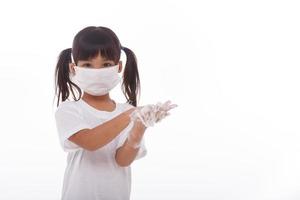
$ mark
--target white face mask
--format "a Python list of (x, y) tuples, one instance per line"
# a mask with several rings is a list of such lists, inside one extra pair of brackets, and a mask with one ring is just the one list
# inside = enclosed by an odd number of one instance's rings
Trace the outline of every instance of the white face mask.
[(82, 90), (91, 95), (98, 96), (104, 95), (106, 94), (117, 85), (120, 81), (120, 76), (118, 75), (118, 71), (119, 65), (115, 65), (113, 66), (98, 69), (92, 68), (88, 68), (76, 66), (74, 66), (75, 71), (75, 75), (70, 75), (70, 78), (72, 82), (79, 86)]

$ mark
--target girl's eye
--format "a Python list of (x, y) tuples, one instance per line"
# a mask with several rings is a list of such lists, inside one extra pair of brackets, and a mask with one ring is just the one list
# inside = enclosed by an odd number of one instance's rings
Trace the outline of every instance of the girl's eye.
[(112, 64), (110, 63), (106, 63), (102, 66), (112, 66)]
[[(103, 67), (104, 66), (105, 67), (109, 67), (114, 65), (110, 63), (104, 63)], [(90, 67), (92, 66), (88, 63), (86, 63), (80, 66), (84, 67)]]
[(86, 67), (91, 65), (88, 63), (86, 63), (81, 66), (86, 66)]

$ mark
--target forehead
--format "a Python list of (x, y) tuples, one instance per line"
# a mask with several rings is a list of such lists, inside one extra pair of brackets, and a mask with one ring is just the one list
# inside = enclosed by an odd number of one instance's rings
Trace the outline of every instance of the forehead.
[(80, 60), (78, 61), (87, 62), (101, 62), (106, 61), (110, 61), (112, 60), (105, 58), (107, 57), (102, 57), (100, 54), (100, 52), (96, 57), (90, 58), (89, 58), (86, 60)]

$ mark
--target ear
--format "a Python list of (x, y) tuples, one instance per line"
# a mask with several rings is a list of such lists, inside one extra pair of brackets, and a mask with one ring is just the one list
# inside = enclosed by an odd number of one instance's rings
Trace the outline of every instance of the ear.
[(75, 63), (69, 63), (69, 70), (71, 74), (75, 74), (74, 66), (76, 66)]
[(119, 70), (118, 71), (119, 73), (122, 72), (122, 67), (123, 69), (122, 62), (123, 61), (119, 61)]

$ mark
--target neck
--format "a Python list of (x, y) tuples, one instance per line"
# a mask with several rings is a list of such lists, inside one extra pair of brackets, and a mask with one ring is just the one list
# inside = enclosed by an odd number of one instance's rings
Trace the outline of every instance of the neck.
[(108, 102), (112, 101), (109, 95), (109, 93), (106, 94), (101, 96), (94, 96), (89, 94), (85, 92), (84, 93), (82, 97), (83, 100), (90, 101), (94, 101), (99, 103), (102, 102)]

